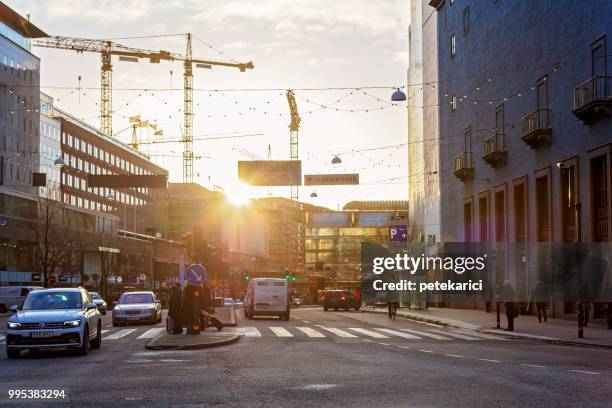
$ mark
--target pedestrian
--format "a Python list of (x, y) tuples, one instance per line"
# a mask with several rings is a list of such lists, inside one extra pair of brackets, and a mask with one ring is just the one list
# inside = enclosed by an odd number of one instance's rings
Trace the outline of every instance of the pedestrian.
[(508, 280), (504, 280), (504, 286), (502, 292), (502, 299), (505, 303), (505, 307), (506, 315), (508, 323), (507, 327), (504, 331), (514, 331), (514, 320), (518, 313), (515, 307), (514, 302), (515, 294), (514, 290), (510, 284)]
[(535, 303), (537, 311), (538, 322), (542, 323), (542, 318), (545, 322), (547, 321), (546, 308), (548, 300), (548, 293), (544, 284), (539, 280), (538, 280), (535, 287), (532, 292), (532, 297)]
[(579, 301), (582, 306), (582, 317), (583, 327), (587, 327), (588, 325), (591, 306), (591, 300), (590, 302), (591, 297), (590, 292), (584, 284), (580, 284), (579, 289)]
[(483, 295), (485, 302), (485, 309), (486, 313), (490, 313), (491, 309), (492, 299), (493, 293), (492, 295), (492, 290), (491, 285), (487, 283), (485, 287)]
[(500, 330), (500, 319), (501, 299), (502, 287), (498, 282), (495, 287), (495, 291), (494, 298), (495, 296), (496, 316), (496, 328)]
[(169, 301), (169, 307), (168, 314), (171, 319), (173, 323), (172, 328), (172, 334), (182, 334), (183, 329), (182, 322), (182, 291), (179, 283), (172, 286)]
[(606, 304), (606, 314), (607, 328), (612, 331), (612, 283), (611, 283), (605, 288), (604, 293), (604, 300)]

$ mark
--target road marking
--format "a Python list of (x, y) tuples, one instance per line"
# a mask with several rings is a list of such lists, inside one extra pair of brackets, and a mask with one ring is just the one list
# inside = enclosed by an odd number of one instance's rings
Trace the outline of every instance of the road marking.
[(302, 320), (303, 324), (304, 323), (310, 324), (311, 322), (306, 320)]
[(375, 338), (390, 338), (377, 332), (376, 332), (361, 328), (347, 328), (350, 330)]
[(410, 347), (402, 346), (396, 346), (403, 349), (410, 349)]
[(139, 339), (144, 339), (153, 338), (163, 331), (165, 331), (165, 328), (163, 327), (161, 328), (153, 328), (148, 330), (136, 338)]
[(278, 337), (294, 337), (289, 331), (282, 327), (273, 327), (273, 326), (268, 328)]
[(366, 339), (361, 339), (364, 341), (368, 342), (372, 342), (372, 340)]
[(386, 346), (390, 345), (387, 343), (378, 342), (378, 344)]
[(327, 327), (320, 325), (316, 325), (320, 328), (335, 334), (340, 337), (350, 338), (354, 338), (358, 336), (356, 336), (346, 331), (337, 328)]
[(598, 375), (601, 373), (589, 371), (577, 370), (568, 370), (569, 372), (573, 372), (585, 374), (594, 375)]
[(418, 350), (421, 352), (429, 353), (433, 353), (433, 351), (429, 350)]
[(545, 367), (541, 365), (527, 364), (521, 364), (519, 365), (535, 368), (543, 368)]
[(451, 338), (442, 336), (435, 334), (423, 331), (421, 331), (410, 329), (399, 329), (402, 331), (408, 332), (416, 334), (435, 339), (436, 340), (452, 340)]
[(164, 362), (183, 362), (190, 361), (192, 360), (186, 359), (162, 359), (159, 361)]
[(382, 328), (376, 328), (376, 330), (383, 332), (387, 334), (393, 335), (404, 338), (409, 339), (422, 339), (419, 337), (411, 334), (405, 333), (390, 329)]
[(309, 327), (297, 327), (295, 328), (306, 334), (307, 336), (312, 337), (316, 337), (318, 338), (325, 337), (325, 335), (316, 330), (313, 329)]
[(507, 340), (509, 339), (496, 336), (486, 334), (478, 332), (462, 330), (459, 329), (455, 330), (451, 330), (452, 332), (462, 334), (462, 333), (467, 335), (472, 336), (479, 338), (492, 340), (509, 341)]
[(439, 330), (436, 330), (430, 329), (426, 331), (442, 334), (451, 337), (468, 340), (483, 340), (479, 338), (469, 337), (465, 335), (456, 333)]
[(151, 362), (154, 360), (146, 359), (139, 359), (137, 360), (127, 360), (128, 363), (146, 363)]
[(121, 338), (126, 336), (136, 331), (136, 329), (123, 329), (105, 337), (104, 336), (104, 340), (113, 340)]
[(465, 356), (460, 355), (452, 354), (445, 353), (446, 356), (453, 357), (462, 358)]
[(236, 328), (236, 333), (240, 335), (242, 335), (246, 337), (261, 337), (261, 334), (259, 330), (255, 327), (250, 327), (246, 326), (248, 327), (240, 327)]
[(110, 331), (111, 330), (101, 330), (101, 334), (104, 334)]
[(484, 361), (496, 363), (500, 363), (502, 362), (498, 360), (488, 359), (479, 359), (480, 361)]

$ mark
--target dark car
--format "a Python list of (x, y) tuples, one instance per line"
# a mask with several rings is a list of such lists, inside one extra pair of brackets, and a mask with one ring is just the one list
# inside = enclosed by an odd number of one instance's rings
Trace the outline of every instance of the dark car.
[(325, 311), (331, 308), (336, 310), (341, 309), (347, 310), (353, 307), (355, 310), (359, 310), (361, 305), (361, 300), (357, 297), (349, 290), (329, 290), (324, 294), (323, 301), (323, 307)]

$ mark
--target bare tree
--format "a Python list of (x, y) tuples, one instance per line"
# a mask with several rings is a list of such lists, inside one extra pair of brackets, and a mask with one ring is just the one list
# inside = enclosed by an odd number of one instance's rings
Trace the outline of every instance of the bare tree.
[(50, 191), (47, 195), (38, 197), (37, 219), (31, 225), (32, 230), (35, 240), (35, 264), (38, 271), (42, 274), (44, 287), (48, 287), (49, 282), (49, 278), (54, 271), (66, 263), (67, 252), (65, 243), (68, 236), (70, 228), (65, 225), (65, 220), (64, 207), (62, 203), (53, 199)]
[(112, 271), (117, 270), (118, 262), (118, 251), (112, 247), (116, 241), (117, 237), (110, 226), (104, 225), (96, 234), (96, 240), (98, 247), (98, 251), (100, 258), (100, 273), (98, 289), (103, 297), (106, 295), (106, 287), (109, 275)]

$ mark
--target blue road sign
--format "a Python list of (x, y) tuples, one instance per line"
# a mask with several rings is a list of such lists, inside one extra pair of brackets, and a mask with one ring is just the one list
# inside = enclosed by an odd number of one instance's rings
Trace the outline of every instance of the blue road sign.
[(200, 285), (205, 283), (206, 276), (207, 270), (200, 264), (193, 264), (189, 266), (185, 272), (188, 283), (192, 285)]
[(394, 243), (406, 243), (407, 241), (407, 226), (405, 225), (395, 225), (389, 227), (389, 242)]

